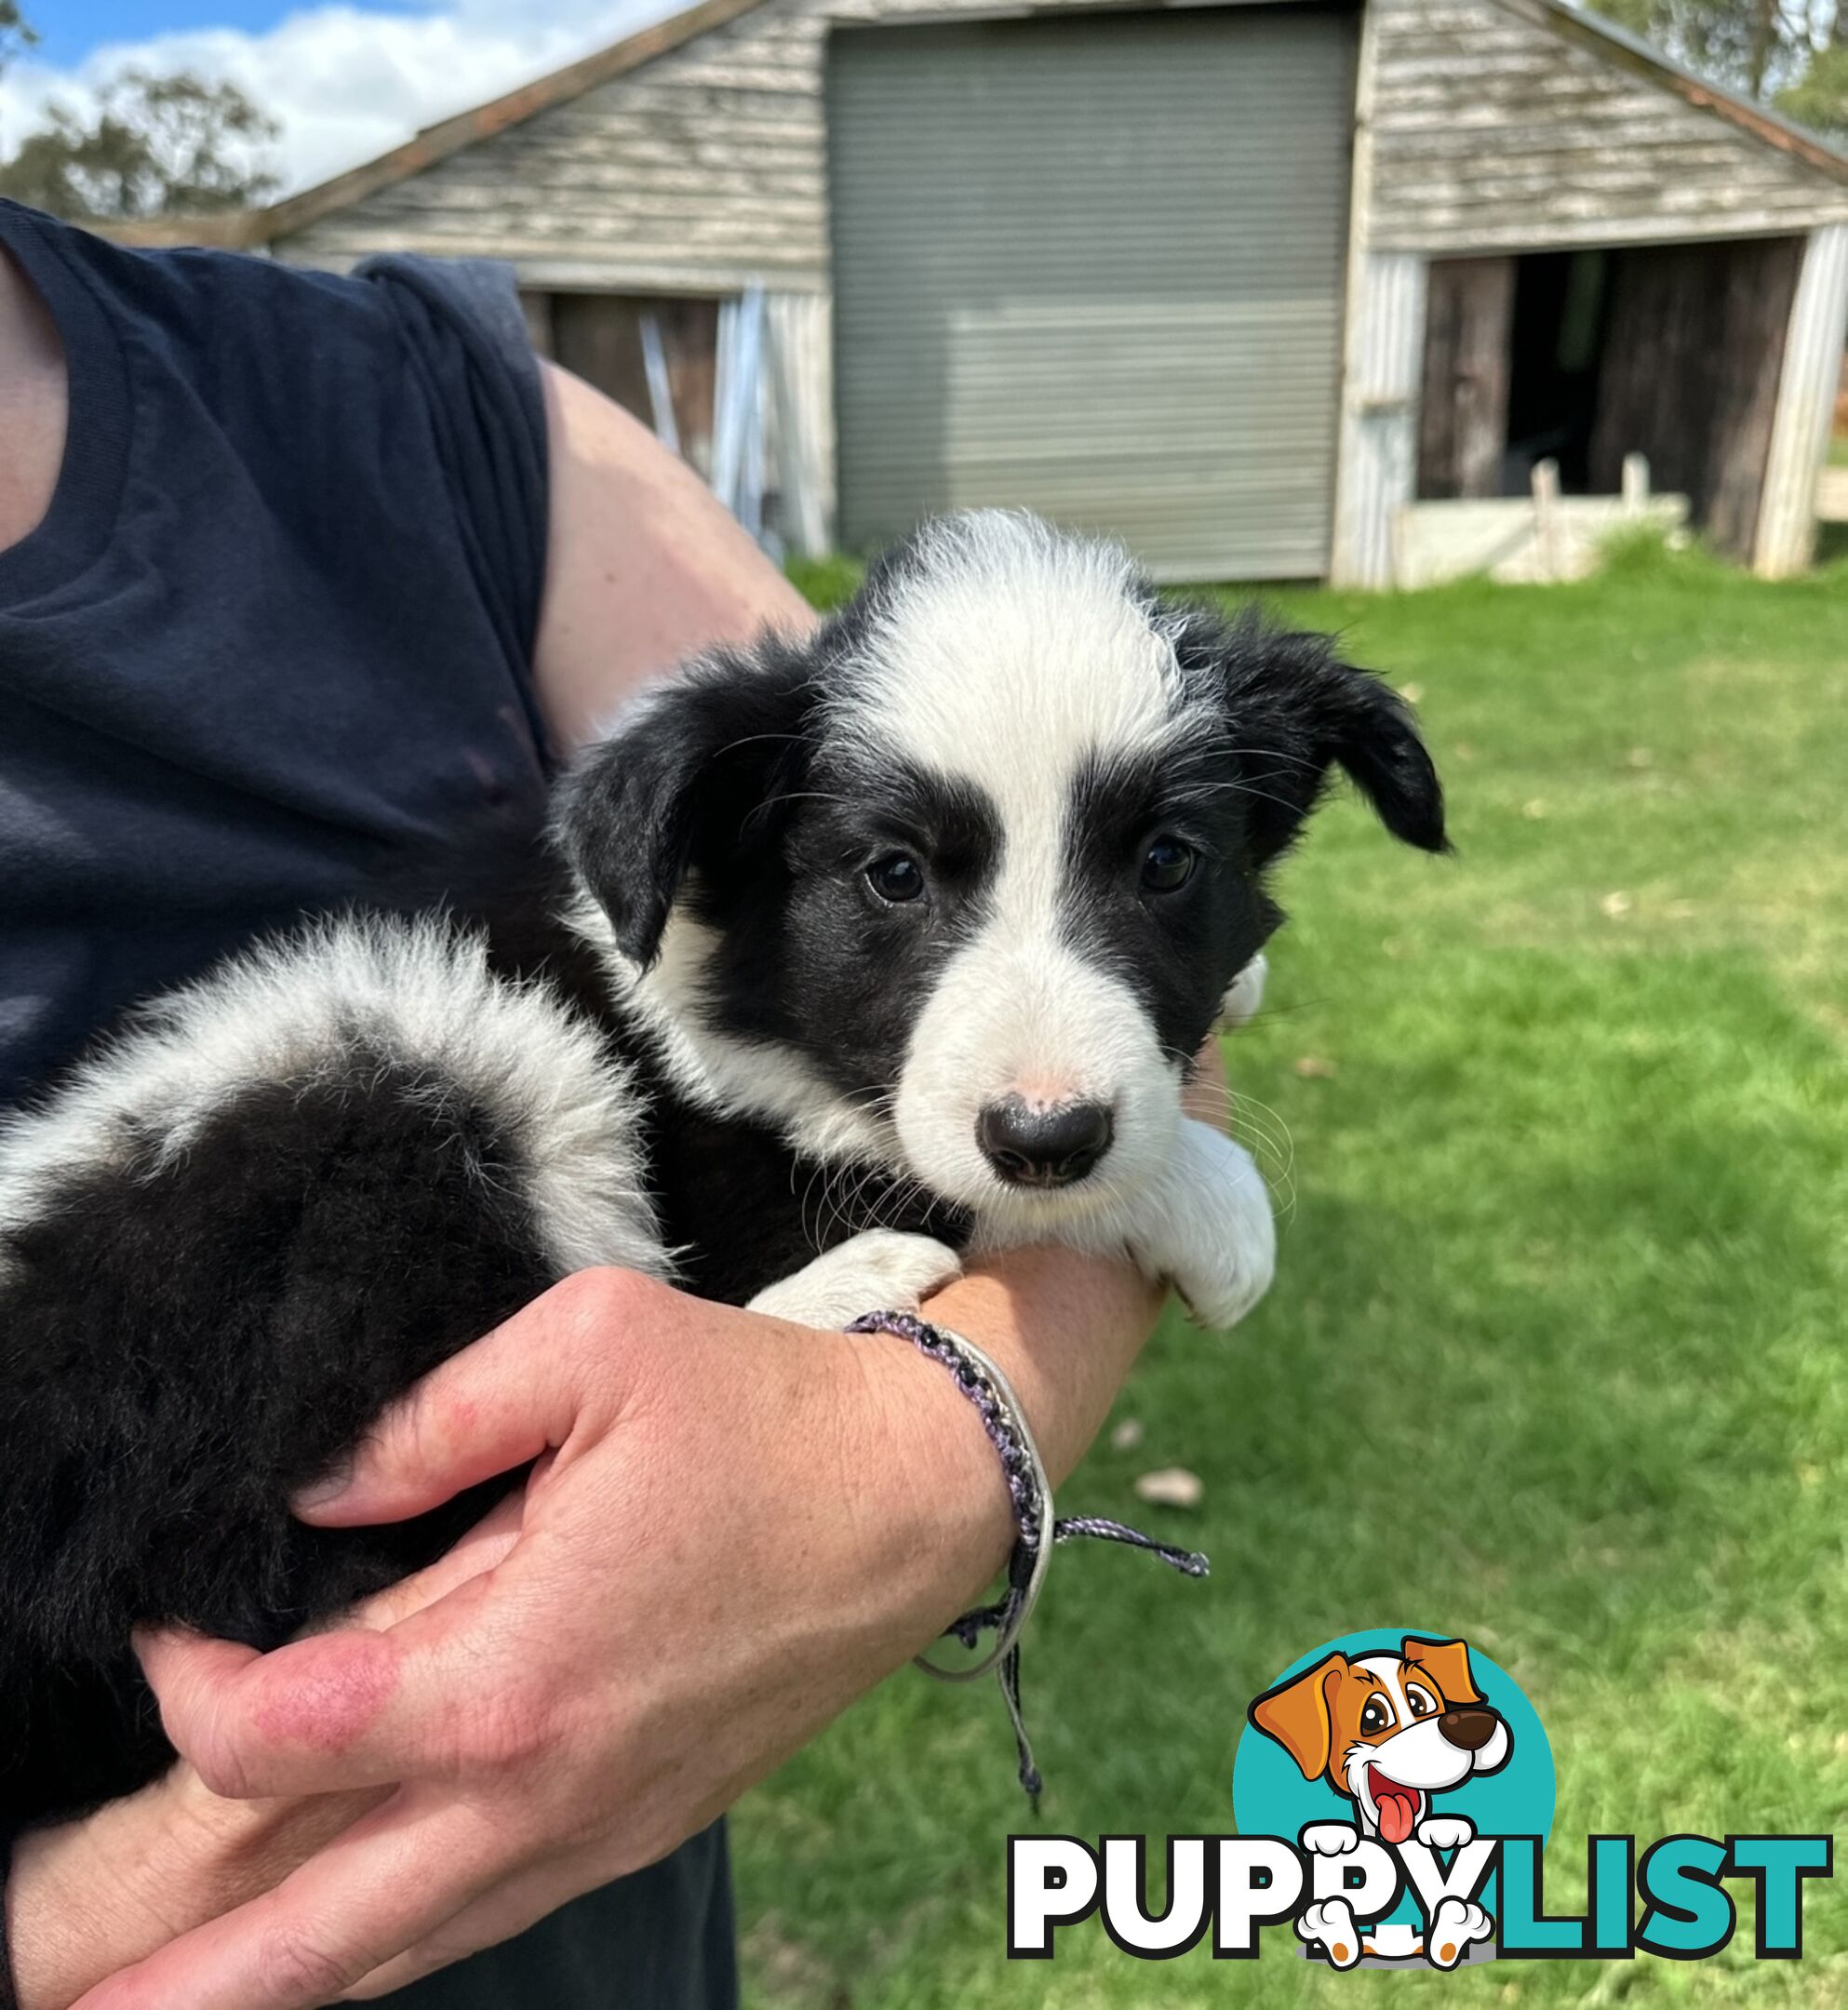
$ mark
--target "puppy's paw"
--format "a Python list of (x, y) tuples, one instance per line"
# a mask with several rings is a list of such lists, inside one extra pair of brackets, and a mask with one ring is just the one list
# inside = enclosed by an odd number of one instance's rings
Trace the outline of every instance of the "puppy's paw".
[(1336, 1897), (1311, 1904), (1296, 1921), (1296, 1933), (1307, 1945), (1321, 1948), (1332, 1966), (1341, 1969), (1351, 1968), (1359, 1959), (1362, 1951), (1360, 1938), (1351, 1909), (1346, 1900)]
[(1225, 1028), (1235, 1030), (1248, 1024), (1260, 1009), (1267, 977), (1267, 958), (1260, 951), (1236, 976), (1225, 995), (1221, 1006), (1220, 1023)]
[(1172, 1283), (1199, 1324), (1212, 1331), (1235, 1326), (1263, 1297), (1273, 1280), (1276, 1260), (1276, 1231), (1268, 1192), (1253, 1159), (1244, 1148), (1208, 1125), (1190, 1120), (1183, 1123), (1180, 1146), (1168, 1179), (1161, 1184), (1147, 1235), (1132, 1243), (1138, 1260), (1148, 1272)]
[(931, 1237), (888, 1230), (873, 1230), (861, 1234), (813, 1260), (800, 1270), (769, 1287), (750, 1301), (749, 1309), (817, 1328), (838, 1329), (864, 1313), (876, 1310), (916, 1310), (924, 1297), (960, 1276), (962, 1266), (957, 1253)]
[(1306, 1825), (1299, 1835), (1300, 1846), (1313, 1854), (1332, 1856), (1348, 1854), (1357, 1848), (1359, 1841), (1359, 1830), (1351, 1825), (1335, 1821)]
[(1471, 1944), (1489, 1939), (1493, 1926), (1486, 1910), (1472, 1902), (1448, 1896), (1438, 1905), (1426, 1942), (1427, 1956), (1434, 1967), (1452, 1969), (1462, 1960)]
[(1459, 1847), (1472, 1840), (1475, 1832), (1472, 1824), (1466, 1816), (1431, 1816), (1420, 1823), (1416, 1829), (1416, 1840), (1430, 1849), (1446, 1850)]

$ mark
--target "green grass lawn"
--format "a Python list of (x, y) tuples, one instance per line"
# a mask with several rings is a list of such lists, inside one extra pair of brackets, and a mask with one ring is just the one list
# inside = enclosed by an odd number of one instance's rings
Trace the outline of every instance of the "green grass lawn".
[[(1639, 556), (1595, 582), (1544, 590), (1466, 583), (1415, 596), (1277, 596), (1292, 619), (1346, 631), (1348, 651), (1414, 691), (1452, 797), (1457, 858), (1436, 862), (1394, 846), (1351, 800), (1325, 811), (1288, 870), (1266, 1012), (1231, 1045), (1232, 1074), (1284, 1209), (1279, 1283), (1235, 1336), (1208, 1340), (1171, 1315), (1118, 1407), (1145, 1427), (1133, 1453), (1099, 1445), (1063, 1497), (1207, 1548), (1215, 1571), (1202, 1587), (1112, 1550), (1063, 1553), (1029, 1639), (1027, 1700), (1048, 1787), (1038, 1825), (1065, 1833), (1229, 1829), (1231, 1756), (1250, 1695), (1321, 1640), (1374, 1624), (1459, 1632), (1519, 1680), (1548, 1726), (1560, 1782), (1547, 1895), (1562, 1910), (1582, 1890), (1585, 1833), (1848, 1829), (1848, 567), (1774, 587), (1687, 556)], [(1029, 1825), (998, 1697), (903, 1674), (742, 1806), (733, 1829), (750, 2000), (783, 2010), (984, 2010), (990, 2005), (1742, 2003), (1831, 2006), (1848, 2001), (1848, 1889), (1812, 1885), (1803, 1963), (1753, 1963), (1747, 1901), (1734, 1949), (1705, 1964), (1503, 1963), (1450, 1976), (1334, 1976), (1297, 1960), (1286, 1929), (1254, 1967), (1131, 1962), (1091, 1923), (1062, 1936), (1055, 1962), (1024, 1968), (1002, 1958), (1003, 1838)], [(1185, 1465), (1206, 1482), (1197, 1514), (1141, 1507), (1136, 1473)]]

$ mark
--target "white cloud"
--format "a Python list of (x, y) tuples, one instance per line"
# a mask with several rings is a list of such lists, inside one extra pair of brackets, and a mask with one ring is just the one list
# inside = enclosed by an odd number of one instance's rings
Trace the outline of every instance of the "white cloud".
[(71, 71), (22, 60), (0, 76), (0, 151), (9, 151), (44, 119), (47, 103), (55, 99), (87, 109), (107, 79), (132, 66), (162, 73), (182, 70), (235, 82), (283, 127), (271, 159), (288, 193), (387, 150), (419, 128), (513, 88), (677, 9), (677, 0), (449, 0), (420, 14), (382, 14), (351, 6), (320, 7), (292, 14), (261, 34), (228, 28), (190, 31), (99, 47)]

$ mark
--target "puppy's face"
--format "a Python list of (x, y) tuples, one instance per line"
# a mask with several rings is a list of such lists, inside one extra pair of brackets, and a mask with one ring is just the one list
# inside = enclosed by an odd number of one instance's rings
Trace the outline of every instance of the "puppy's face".
[(1407, 1841), (1431, 1811), (1431, 1797), (1478, 1773), (1496, 1772), (1506, 1762), (1512, 1746), (1507, 1725), (1476, 1689), (1466, 1642), (1406, 1637), (1399, 1655), (1376, 1654), (1351, 1658), (1338, 1653), (1253, 1702), (1250, 1722), (1290, 1751), (1306, 1778), (1320, 1776), (1355, 1802), (1365, 1830), (1395, 1844)]
[(1233, 981), (1278, 922), (1263, 877), (1313, 805), (1332, 762), (1353, 772), (1400, 837), (1436, 850), (1443, 843), (1439, 784), (1402, 707), (1373, 678), (1338, 665), (1322, 641), (1162, 609), (1116, 548), (1063, 538), (1031, 518), (986, 514), (939, 522), (881, 562), (854, 603), (810, 642), (713, 658), (642, 701), (567, 784), (560, 832), (644, 1007), (726, 1101), (780, 1118), (812, 1149), (874, 1155), (993, 1224), (1024, 1231), (1078, 1212), (1105, 1213), (1162, 1164), (1174, 1138), (1185, 1071)]

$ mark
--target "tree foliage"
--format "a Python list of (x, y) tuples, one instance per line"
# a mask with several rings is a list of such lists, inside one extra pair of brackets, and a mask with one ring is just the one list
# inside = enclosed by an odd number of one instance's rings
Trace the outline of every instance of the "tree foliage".
[(1836, 138), (1848, 137), (1848, 0), (1589, 0), (1597, 11), (1653, 43), (1678, 62), (1724, 87), (1770, 102), (1796, 121)]
[(261, 158), (280, 129), (234, 85), (181, 74), (162, 74), (127, 69), (102, 88), (94, 115), (87, 119), (66, 103), (52, 102), (47, 126), (26, 137), (0, 168), (0, 194), (68, 219), (86, 221), (199, 215), (243, 207), (265, 199), (278, 184)]
[(8, 61), (22, 49), (34, 44), (38, 39), (37, 34), (24, 17), (16, 0), (0, 0), (0, 71), (4, 71)]
[(1848, 146), (1848, 6), (1843, 6), (1841, 35), (1827, 47), (1815, 51), (1796, 81), (1777, 91), (1774, 100), (1777, 108), (1792, 120)]

